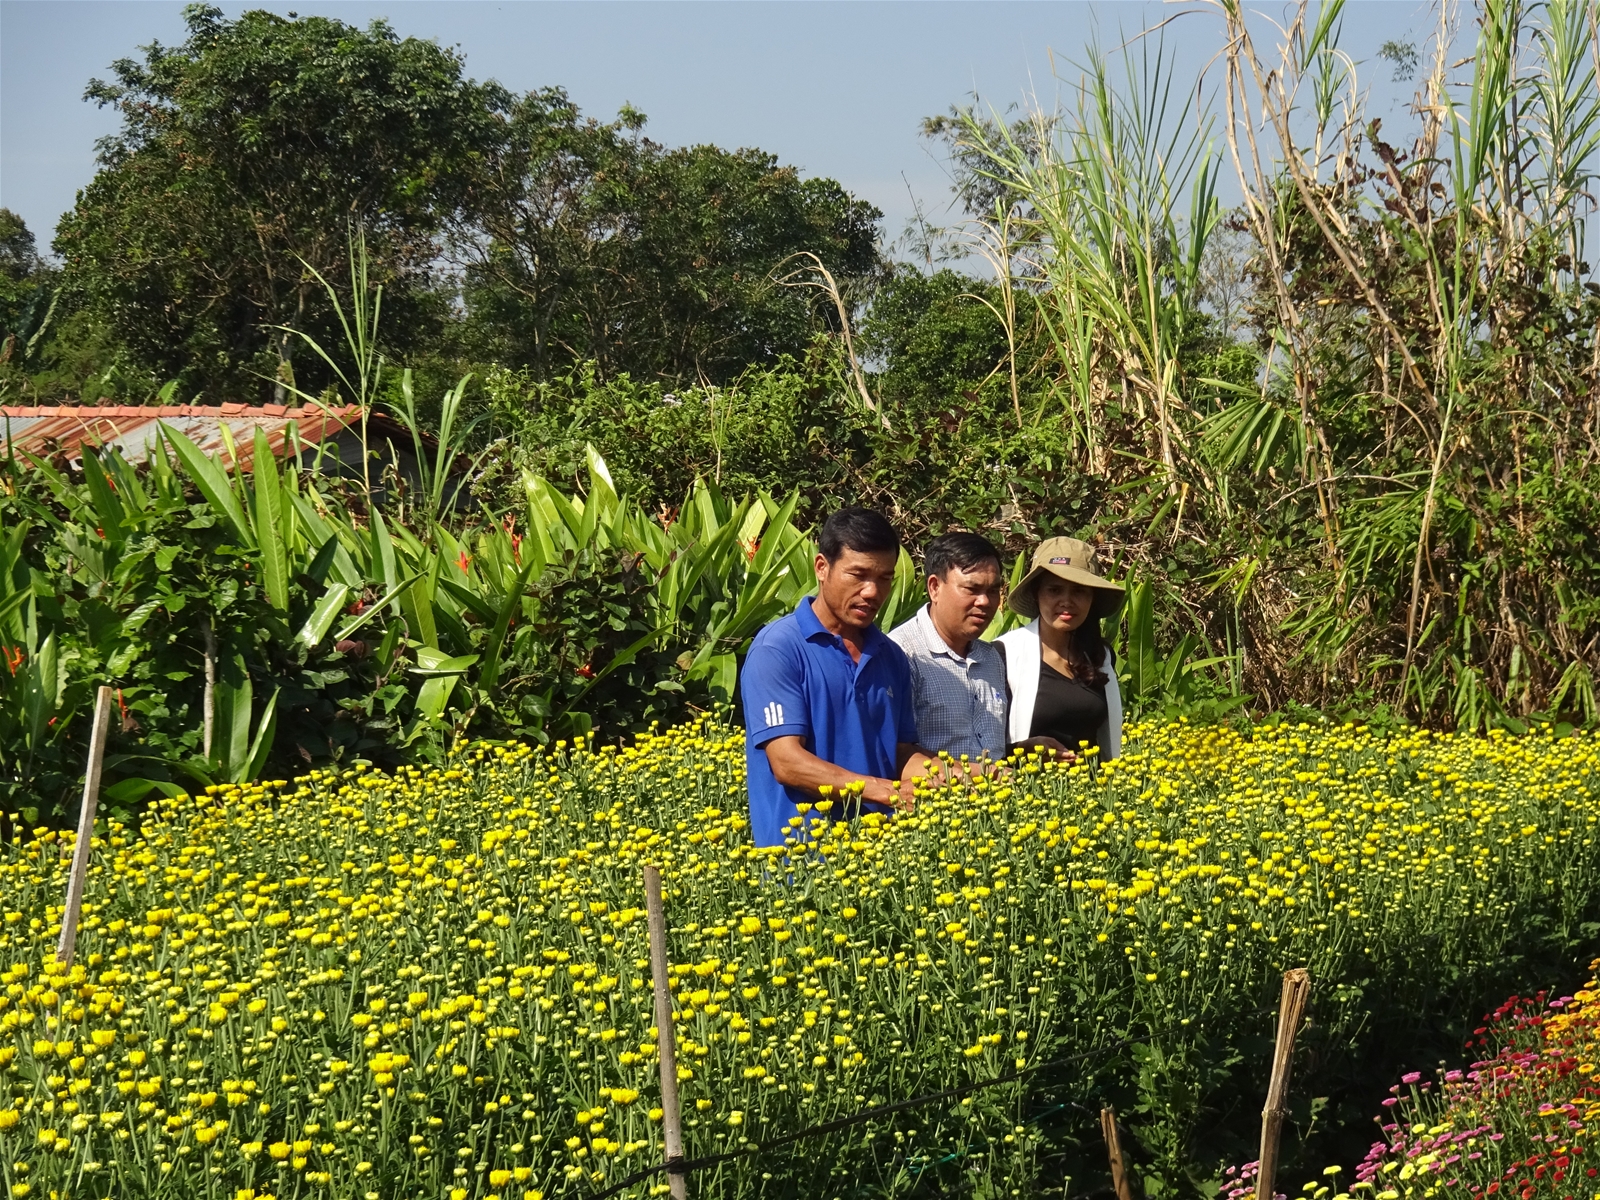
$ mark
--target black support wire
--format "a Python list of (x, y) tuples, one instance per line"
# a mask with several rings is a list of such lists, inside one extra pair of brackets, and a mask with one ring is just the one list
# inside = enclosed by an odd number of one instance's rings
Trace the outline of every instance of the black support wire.
[[(801, 1141), (846, 1129), (885, 1116), (968, 1095), (1024, 1078), (1042, 1070), (1069, 1065), (1150, 1041), (1183, 1027), (1183, 1022), (1178, 1022), (1136, 1037), (1127, 1038), (1096, 1048), (1048, 1060), (1003, 1073), (990, 1079), (881, 1105), (816, 1125), (767, 1141), (751, 1144), (736, 1150), (698, 1157), (669, 1160), (638, 1170), (602, 1191), (588, 1195), (586, 1200), (606, 1200), (637, 1184), (660, 1174), (684, 1175), (735, 1160), (770, 1153)], [(1247, 1018), (1273, 1014), (1278, 1010), (1274, 1006), (1241, 1015)]]

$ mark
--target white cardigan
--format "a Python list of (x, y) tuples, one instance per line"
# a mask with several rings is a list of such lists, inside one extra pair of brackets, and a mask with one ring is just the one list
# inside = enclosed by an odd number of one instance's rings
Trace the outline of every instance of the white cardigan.
[[(1028, 624), (996, 639), (1005, 644), (1005, 658), (1011, 695), (1008, 722), (1009, 739), (1014, 743), (1029, 739), (1040, 678), (1041, 651), (1038, 622), (1036, 618)], [(1123, 717), (1120, 690), (1109, 652), (1103, 666), (1108, 681), (1106, 685), (1107, 719), (1097, 733), (1103, 760), (1120, 757)]]

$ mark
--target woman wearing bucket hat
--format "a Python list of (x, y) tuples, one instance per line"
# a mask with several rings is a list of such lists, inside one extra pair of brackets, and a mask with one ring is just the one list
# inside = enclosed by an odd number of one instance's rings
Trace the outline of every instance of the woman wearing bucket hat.
[(997, 640), (1004, 650), (1011, 701), (1008, 720), (1012, 743), (1048, 736), (1075, 750), (1085, 745), (1098, 747), (1101, 760), (1117, 758), (1121, 750), (1122, 708), (1112, 655), (1102, 636), (1101, 622), (1118, 614), (1124, 601), (1124, 588), (1098, 575), (1094, 550), (1083, 541), (1056, 537), (1043, 542), (1034, 553), (1030, 571), (1006, 601), (1014, 611), (1033, 620)]

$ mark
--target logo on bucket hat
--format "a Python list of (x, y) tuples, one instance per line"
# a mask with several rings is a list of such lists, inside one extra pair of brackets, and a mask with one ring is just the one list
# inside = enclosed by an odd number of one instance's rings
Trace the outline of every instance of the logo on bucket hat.
[(1115, 616), (1122, 606), (1125, 595), (1123, 586), (1099, 575), (1094, 547), (1077, 539), (1058, 537), (1046, 540), (1035, 549), (1032, 558), (1032, 568), (1013, 590), (1007, 600), (1008, 607), (1025, 617), (1036, 618), (1039, 614), (1036, 591), (1043, 575), (1051, 575), (1081, 587), (1093, 589), (1096, 597), (1090, 615), (1097, 620)]

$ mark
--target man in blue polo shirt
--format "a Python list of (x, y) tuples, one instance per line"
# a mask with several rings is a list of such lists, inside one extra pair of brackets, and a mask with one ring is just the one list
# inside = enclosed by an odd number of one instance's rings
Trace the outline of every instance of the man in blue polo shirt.
[(940, 768), (918, 745), (909, 665), (903, 651), (873, 624), (892, 587), (899, 549), (899, 537), (881, 514), (853, 507), (833, 514), (823, 525), (815, 564), (817, 591), (788, 615), (765, 627), (755, 638), (741, 675), (753, 841), (762, 846), (782, 845), (788, 821), (798, 815), (797, 804), (819, 799), (823, 785), (837, 792), (855, 783), (863, 783), (862, 810), (887, 812), (916, 776), (933, 777)]

